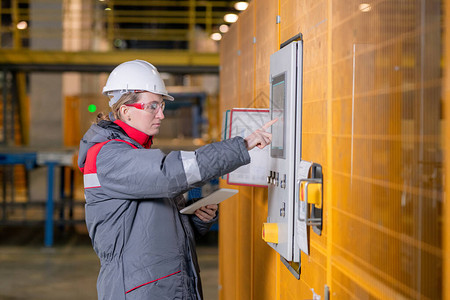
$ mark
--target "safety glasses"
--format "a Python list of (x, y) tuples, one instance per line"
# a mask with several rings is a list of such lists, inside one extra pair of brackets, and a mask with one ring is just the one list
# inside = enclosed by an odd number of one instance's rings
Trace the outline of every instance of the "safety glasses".
[(164, 111), (165, 105), (165, 101), (160, 102), (162, 103), (156, 102), (152, 102), (147, 104), (143, 103), (139, 103), (125, 104), (127, 106), (134, 107), (138, 109), (146, 111), (153, 114), (157, 114), (159, 112), (159, 108), (162, 111)]

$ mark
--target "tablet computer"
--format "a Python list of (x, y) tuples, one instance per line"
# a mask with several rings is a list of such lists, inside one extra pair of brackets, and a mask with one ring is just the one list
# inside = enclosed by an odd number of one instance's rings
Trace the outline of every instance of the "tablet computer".
[(201, 199), (186, 207), (181, 210), (180, 209), (180, 213), (185, 214), (192, 214), (198, 209), (203, 206), (205, 206), (211, 204), (217, 204), (225, 200), (238, 193), (238, 190), (232, 189), (228, 189), (222, 188)]

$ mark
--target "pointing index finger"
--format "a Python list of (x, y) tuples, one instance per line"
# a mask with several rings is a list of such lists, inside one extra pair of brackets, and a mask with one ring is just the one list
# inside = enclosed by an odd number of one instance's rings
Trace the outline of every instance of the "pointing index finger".
[(263, 129), (265, 130), (269, 128), (275, 123), (278, 121), (278, 118), (276, 118), (272, 120), (263, 125), (262, 128)]

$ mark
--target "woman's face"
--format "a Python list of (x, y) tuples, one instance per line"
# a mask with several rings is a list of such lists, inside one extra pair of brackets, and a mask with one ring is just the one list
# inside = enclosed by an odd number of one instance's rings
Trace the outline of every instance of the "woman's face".
[(122, 115), (124, 119), (124, 122), (140, 131), (145, 133), (150, 136), (153, 136), (159, 133), (161, 122), (164, 118), (163, 107), (163, 99), (161, 95), (156, 94), (149, 92), (143, 92), (139, 94), (140, 98), (136, 104), (140, 107), (140, 103), (144, 104), (139, 108), (132, 106), (122, 105), (121, 110)]

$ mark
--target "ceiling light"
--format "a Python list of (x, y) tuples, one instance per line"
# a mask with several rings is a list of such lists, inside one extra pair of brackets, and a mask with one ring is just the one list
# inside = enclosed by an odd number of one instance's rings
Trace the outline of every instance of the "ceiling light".
[(238, 19), (238, 16), (236, 14), (230, 13), (231, 14), (226, 14), (224, 17), (225, 22), (231, 23), (235, 23)]
[(219, 33), (212, 33), (214, 34), (210, 34), (212, 35), (210, 36), (212, 40), (216, 41), (220, 41), (222, 37), (223, 36)]
[(22, 21), (18, 22), (16, 26), (18, 30), (19, 29), (20, 30), (24, 30), (28, 27), (28, 23), (25, 21)]
[(363, 3), (359, 5), (359, 10), (363, 12), (367, 12), (371, 11), (372, 8), (370, 4), (366, 3)]
[(225, 24), (221, 24), (223, 25), (220, 25), (219, 30), (220, 32), (224, 33), (228, 32), (229, 28), (229, 26)]
[(243, 11), (246, 10), (249, 4), (249, 3), (244, 1), (240, 1), (240, 2), (235, 3), (234, 8), (239, 11)]
[(111, 8), (107, 7), (103, 10), (107, 11), (111, 11)]

